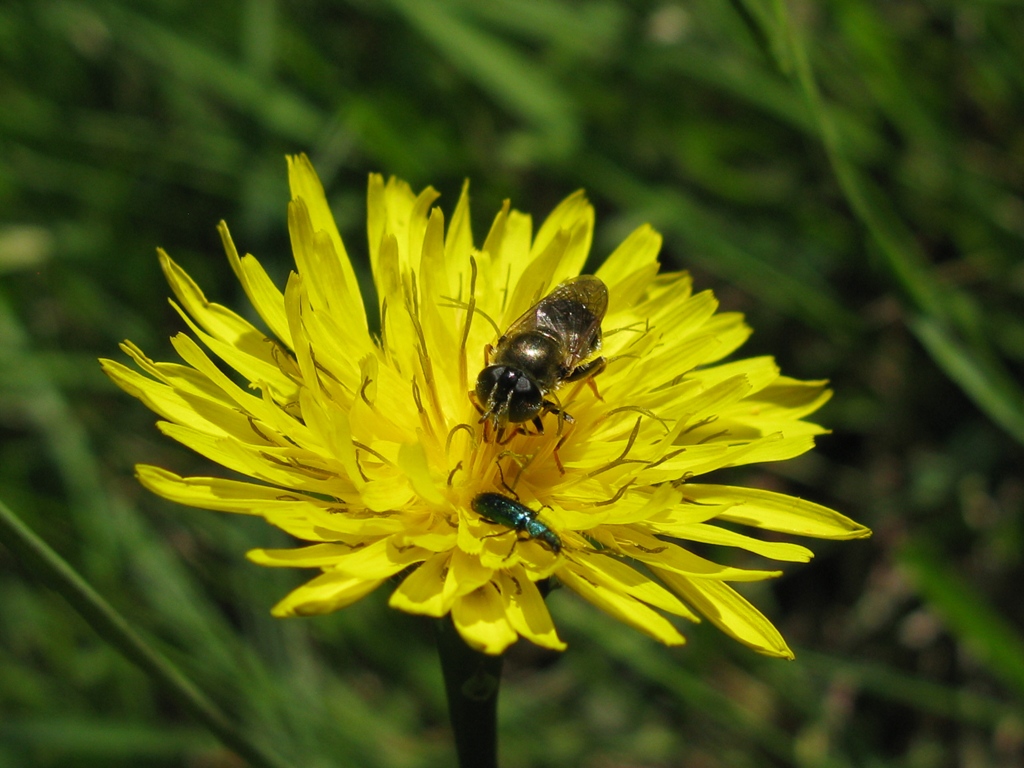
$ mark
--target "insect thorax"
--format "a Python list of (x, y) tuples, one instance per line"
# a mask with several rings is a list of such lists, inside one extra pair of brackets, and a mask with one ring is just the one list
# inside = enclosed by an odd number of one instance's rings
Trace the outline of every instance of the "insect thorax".
[(556, 385), (560, 367), (560, 344), (556, 339), (537, 331), (530, 331), (508, 338), (500, 345), (495, 359), (495, 363), (517, 368), (521, 370), (547, 389)]

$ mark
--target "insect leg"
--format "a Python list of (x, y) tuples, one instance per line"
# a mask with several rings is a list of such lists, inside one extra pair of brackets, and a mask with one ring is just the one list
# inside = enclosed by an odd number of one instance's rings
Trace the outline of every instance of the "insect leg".
[[(514, 529), (505, 528), (507, 529), (492, 534), (488, 534), (478, 537), (481, 539), (494, 538), (498, 537), (503, 536), (509, 533), (515, 533)], [(501, 525), (501, 524), (488, 521), (487, 522), (492, 525)]]
[(565, 423), (573, 424), (574, 420), (572, 416), (561, 408), (559, 404), (547, 400), (542, 401), (545, 411), (553, 413), (558, 416), (558, 428), (555, 435), (561, 435), (563, 432), (563, 427)]
[(519, 541), (519, 537), (517, 535), (507, 555), (503, 558), (503, 562), (509, 560), (512, 556)]
[(520, 498), (512, 486), (509, 486), (506, 481), (503, 470), (500, 463), (500, 455), (499, 459), (496, 463), (500, 478), (502, 487), (510, 493), (514, 497), (517, 502)]
[(605, 369), (607, 362), (603, 355), (576, 367), (563, 380), (569, 382), (579, 381), (589, 377), (593, 377)]
[(484, 407), (480, 402), (475, 390), (471, 390), (467, 393), (471, 402), (475, 408), (482, 416), (486, 417), (486, 411)]
[(561, 475), (565, 475), (566, 473), (564, 466), (562, 463), (558, 453), (559, 448), (561, 448), (568, 436), (568, 434), (564, 434), (557, 442), (552, 452), (552, 456)]

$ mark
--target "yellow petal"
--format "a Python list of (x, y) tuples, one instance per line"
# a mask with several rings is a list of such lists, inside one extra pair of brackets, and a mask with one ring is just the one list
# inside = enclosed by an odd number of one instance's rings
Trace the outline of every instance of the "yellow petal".
[(741, 548), (759, 555), (776, 560), (792, 562), (809, 562), (813, 556), (813, 552), (805, 547), (790, 542), (770, 542), (757, 539), (712, 525), (696, 523), (673, 525), (653, 522), (650, 527), (657, 533), (681, 539), (720, 546)]
[(457, 599), (451, 609), (453, 623), (463, 640), (472, 648), (483, 653), (494, 655), (502, 654), (519, 637), (511, 625), (504, 609), (504, 603), (501, 596), (493, 585), (489, 583), (476, 590)]
[(723, 312), (717, 314), (708, 320), (702, 327), (702, 331), (715, 334), (719, 338), (720, 345), (713, 355), (707, 358), (706, 363), (715, 363), (729, 355), (743, 344), (749, 338), (753, 331), (744, 321), (744, 316), (740, 313)]
[(609, 301), (608, 316), (612, 315), (624, 308), (631, 307), (638, 302), (657, 272), (658, 266), (657, 257), (662, 244), (662, 236), (645, 223), (631, 233), (604, 262), (595, 274), (605, 282), (609, 289)]
[(157, 467), (138, 465), (136, 469), (139, 480), (149, 490), (167, 499), (189, 506), (231, 513), (263, 516), (269, 523), (300, 539), (311, 541), (332, 541), (345, 540), (349, 537), (372, 537), (396, 533), (405, 529), (409, 523), (400, 515), (380, 516), (351, 509), (342, 502), (330, 502), (274, 487), (208, 477), (184, 478)]
[(350, 605), (376, 589), (382, 582), (378, 580), (366, 580), (335, 573), (328, 573), (320, 576), (293, 591), (272, 609), (272, 614), (277, 617), (308, 616), (330, 613)]
[(366, 334), (367, 321), (359, 288), (346, 254), (339, 258), (334, 240), (327, 231), (317, 228), (312, 219), (312, 213), (303, 197), (289, 203), (288, 222), (293, 252), (300, 274), (311, 279), (308, 283), (312, 310), (330, 312), (337, 319), (340, 326), (358, 333), (368, 341)]
[[(241, 388), (222, 372), (192, 339), (182, 333), (171, 338), (172, 345), (181, 357), (198, 371), (208, 378), (211, 383), (222, 391), (228, 400), (235, 403), (243, 414), (251, 415), (269, 425), (276, 431), (287, 436), (293, 441), (312, 448), (320, 448), (315, 441), (311, 432), (299, 421), (293, 418), (272, 401), (249, 393)], [(224, 350), (229, 365), (242, 359), (229, 348)]]
[(479, 558), (470, 555), (457, 548), (452, 553), (445, 581), (444, 591), (447, 601), (470, 593), (490, 582), (494, 572), (491, 568), (484, 567), (481, 563)]
[(588, 555), (580, 552), (574, 570), (597, 587), (606, 587), (614, 591), (634, 598), (659, 609), (698, 622), (698, 617), (675, 596), (643, 574), (609, 554), (596, 553)]
[(250, 255), (240, 258), (231, 236), (226, 222), (222, 221), (218, 225), (218, 230), (230, 264), (237, 277), (242, 284), (248, 298), (271, 332), (287, 346), (291, 348), (291, 341), (284, 310), (284, 302), (283, 295), (273, 283), (256, 258)]
[(283, 394), (293, 393), (295, 389), (294, 383), (287, 379), (274, 359), (275, 347), (273, 343), (268, 343), (267, 336), (235, 313), (221, 305), (208, 301), (198, 286), (166, 253), (159, 250), (160, 262), (170, 286), (181, 303), (184, 312), (172, 303), (190, 324), (193, 317), (200, 328), (204, 329), (203, 341), (220, 356), (223, 352), (236, 361), (228, 363), (251, 381), (266, 381)]
[(236, 471), (267, 483), (287, 488), (332, 496), (347, 485), (341, 472), (326, 465), (322, 457), (317, 454), (296, 449), (249, 446), (233, 439), (216, 437), (188, 427), (160, 421), (157, 425), (161, 432), (211, 460)]
[(852, 539), (865, 538), (871, 535), (870, 529), (824, 506), (784, 494), (753, 488), (688, 483), (683, 487), (686, 497), (698, 503), (722, 504), (727, 503), (732, 504), (729, 510), (720, 516), (723, 520), (780, 532), (828, 539)]
[(531, 260), (540, 259), (551, 243), (562, 231), (570, 234), (570, 240), (551, 274), (550, 287), (580, 273), (590, 249), (594, 224), (594, 211), (583, 191), (579, 190), (562, 201), (550, 214), (540, 228), (532, 247), (530, 255)]
[(136, 364), (144, 373), (184, 394), (193, 394), (207, 399), (228, 402), (222, 390), (211, 383), (208, 378), (189, 366), (173, 363), (157, 363), (147, 357), (140, 348), (130, 342), (124, 342), (119, 346)]
[(621, 553), (651, 566), (655, 566), (691, 577), (735, 581), (758, 581), (777, 577), (781, 572), (737, 568), (720, 565), (697, 555), (671, 542), (659, 539), (633, 527), (623, 526), (603, 526), (590, 533), (593, 538)]
[(794, 655), (779, 632), (769, 620), (744, 598), (729, 586), (720, 581), (703, 579), (691, 579), (653, 566), (653, 571), (668, 585), (685, 599), (720, 629), (740, 642), (763, 654), (779, 658), (792, 659)]
[(558, 231), (550, 241), (545, 250), (527, 264), (512, 292), (503, 314), (500, 318), (495, 318), (503, 332), (555, 286), (553, 277), (571, 242), (571, 233), (567, 231)]
[(828, 382), (823, 380), (815, 381), (800, 381), (787, 377), (779, 376), (769, 385), (750, 397), (744, 404), (750, 407), (746, 417), (770, 420), (774, 419), (792, 421), (799, 419), (817, 410), (831, 398), (832, 393), (828, 388)]
[[(469, 198), (469, 180), (465, 179), (460, 196), (451, 220), (445, 242), (445, 260), (449, 267), (464, 260), (471, 254), (473, 247), (473, 239), (471, 225)], [(455, 274), (449, 274), (449, 285), (454, 283)]]
[(537, 645), (559, 651), (564, 650), (567, 646), (558, 636), (546, 604), (538, 589), (521, 566), (517, 566), (509, 571), (498, 571), (500, 592), (505, 604), (505, 612), (510, 624), (516, 632)]
[(263, 549), (251, 550), (247, 555), (252, 561), (265, 566), (318, 567), (329, 568), (331, 573), (344, 574), (353, 577), (378, 580), (390, 577), (412, 564), (422, 560), (428, 554), (416, 547), (405, 548), (401, 551), (391, 545), (389, 539), (383, 539), (361, 546), (329, 543), (300, 548), (271, 550)]
[(437, 481), (444, 479), (432, 477), (426, 454), (422, 443), (414, 443), (401, 446), (398, 456), (398, 465), (406, 475), (411, 486), (422, 499), (435, 506), (441, 507), (445, 505), (445, 499), (438, 488)]
[(663, 617), (639, 601), (603, 586), (597, 586), (582, 576), (574, 572), (574, 567), (571, 565), (559, 571), (559, 579), (563, 584), (615, 618), (667, 645), (682, 645), (686, 639)]
[(444, 598), (444, 581), (450, 558), (450, 553), (440, 553), (429, 558), (405, 578), (389, 599), (389, 605), (393, 608), (410, 613), (439, 617), (445, 615), (452, 605)]
[(338, 405), (335, 401), (322, 397), (316, 397), (311, 390), (304, 388), (300, 394), (300, 404), (304, 422), (319, 443), (325, 446), (332, 457), (336, 458), (345, 471), (345, 476), (355, 488), (362, 487), (366, 482), (360, 471), (347, 411)]
[(256, 564), (273, 567), (325, 568), (333, 565), (341, 558), (351, 554), (353, 550), (353, 545), (334, 543), (325, 543), (303, 547), (287, 549), (258, 549), (250, 550), (247, 554), (247, 558)]
[(330, 256), (335, 260), (343, 278), (338, 285), (345, 285), (344, 295), (350, 296), (354, 305), (352, 317), (357, 320), (361, 317), (362, 329), (366, 329), (366, 320), (355, 274), (327, 202), (322, 185), (306, 154), (288, 157), (289, 182), (293, 200), (302, 200), (308, 212), (311, 225), (314, 232), (324, 232), (330, 244)]
[(483, 247), (481, 270), (480, 291), (477, 297), (479, 308), (499, 324), (507, 313), (513, 290), (518, 283), (523, 272), (530, 263), (529, 254), (532, 231), (532, 220), (529, 215), (509, 209), (509, 203), (505, 201), (502, 210), (495, 219)]
[(186, 424), (214, 435), (270, 445), (275, 443), (255, 431), (250, 421), (234, 407), (225, 402), (219, 402), (178, 392), (173, 388), (152, 380), (113, 360), (101, 360), (102, 369), (119, 387), (140, 400), (155, 413), (177, 424)]

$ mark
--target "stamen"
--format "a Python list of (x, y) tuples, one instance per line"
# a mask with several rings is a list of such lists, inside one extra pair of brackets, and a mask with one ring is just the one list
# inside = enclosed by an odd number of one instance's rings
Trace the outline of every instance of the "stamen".
[[(446, 304), (438, 304), (439, 307), (449, 309), (459, 309), (468, 310), (470, 306), (470, 302), (466, 302), (447, 296), (441, 296), (440, 298), (449, 303)], [(482, 316), (493, 328), (496, 336), (500, 336), (501, 332), (499, 327), (495, 321), (485, 312), (478, 307), (473, 303), (473, 314)]]
[(338, 477), (337, 473), (324, 469), (305, 464), (292, 457), (285, 459), (281, 459), (265, 452), (261, 451), (259, 455), (272, 463), (292, 469), (296, 469), (316, 478), (323, 479), (334, 478)]
[[(507, 302), (510, 290), (511, 274), (511, 264), (509, 263), (506, 269), (506, 278), (504, 286), (502, 290), (502, 298), (501, 307), (503, 312), (507, 309)], [(497, 327), (495, 323), (495, 327), (497, 331)], [(500, 331), (498, 331), (498, 332), (500, 336)]]
[(687, 434), (701, 427), (712, 423), (718, 419), (718, 415), (711, 415), (685, 428), (680, 434), (680, 436)]
[(338, 545), (349, 548), (351, 550), (356, 550), (364, 548), (369, 545), (365, 541), (361, 542), (354, 543), (354, 544), (338, 540), (330, 541), (331, 544)]
[(247, 419), (251, 428), (257, 435), (268, 443), (276, 445), (276, 441), (272, 440), (258, 428), (255, 419), (252, 415), (247, 415)]
[(446, 441), (445, 447), (446, 455), (450, 453), (450, 449), (455, 433), (461, 430), (465, 430), (470, 435), (472, 442), (472, 446), (474, 449), (477, 447), (476, 434), (471, 425), (464, 423), (458, 424), (449, 431)]
[(684, 484), (694, 476), (693, 472), (687, 470), (681, 477), (671, 481), (671, 484), (675, 489)]
[(644, 470), (648, 470), (658, 466), (663, 463), (685, 452), (688, 448), (684, 447), (668, 453), (658, 460), (648, 463)]
[(386, 465), (394, 468), (395, 466), (391, 461), (381, 454), (368, 446), (358, 441), (353, 441), (353, 445), (357, 448), (362, 450), (372, 455)]
[(612, 416), (622, 412), (635, 412), (647, 417), (660, 423), (668, 434), (670, 432), (669, 421), (658, 416), (653, 412), (648, 409), (637, 406), (629, 406), (627, 405), (610, 410), (597, 421), (600, 422)]
[(416, 270), (409, 270), (409, 292), (414, 312), (414, 316), (418, 318), (420, 316), (419, 297), (417, 275)]
[(606, 365), (611, 366), (612, 364), (624, 359), (641, 359), (641, 355), (638, 353), (631, 353), (628, 352), (617, 355), (606, 357)]
[[(527, 455), (511, 451), (512, 450), (504, 450), (495, 459), (495, 463), (499, 470), (502, 480), (502, 485), (513, 494), (517, 500), (519, 498), (514, 489), (517, 485), (524, 472), (532, 463), (537, 458), (537, 453)], [(506, 485), (500, 464), (500, 460), (507, 457), (512, 458), (519, 466), (519, 470), (516, 475), (511, 486)]]
[(360, 398), (373, 410), (375, 407), (374, 403), (369, 400), (367, 394), (368, 387), (374, 382), (371, 377), (367, 376), (364, 380), (360, 389)]
[(611, 469), (618, 466), (629, 463), (637, 463), (646, 464), (646, 460), (636, 459), (626, 459), (636, 440), (641, 426), (642, 418), (638, 418), (632, 430), (625, 447), (619, 457), (605, 465), (587, 474), (586, 477), (591, 478)]
[(386, 295), (381, 301), (380, 318), (380, 338), (382, 350), (383, 349), (387, 350), (386, 337), (388, 302)]
[(309, 352), (315, 370), (323, 374), (341, 386), (351, 391), (347, 385), (339, 379), (328, 369), (318, 362), (316, 358), (315, 351), (311, 348)]
[[(638, 333), (642, 335), (648, 332), (649, 328), (649, 320), (637, 320), (630, 324), (607, 331), (602, 331), (602, 337), (606, 338), (615, 334), (626, 331), (631, 332)], [(638, 326), (642, 324), (646, 326), (643, 330), (634, 326)]]
[(696, 442), (699, 446), (715, 439), (729, 434), (730, 430), (728, 429), (724, 429), (720, 431), (707, 436)]
[[(428, 348), (419, 315), (417, 280), (415, 271), (410, 271), (412, 306), (407, 306), (406, 308), (418, 340), (417, 353), (431, 405), (435, 414), (441, 414), (442, 410), (438, 400), (436, 389), (433, 385), (434, 381), (432, 362), (427, 352)], [(427, 414), (414, 388), (414, 393), (417, 397), (417, 407), (421, 415)], [(433, 429), (429, 422), (429, 418), (425, 418), (426, 425), (433, 434)]]
[(414, 378), (412, 381), (412, 392), (414, 400), (418, 412), (422, 417), (426, 412), (422, 403), (418, 382)]
[[(468, 368), (467, 355), (468, 341), (476, 306), (475, 292), (477, 276), (477, 264), (475, 259), (471, 254), (470, 259), (470, 276), (469, 299), (466, 305), (466, 314), (463, 325), (463, 332), (460, 344), (459, 369), (459, 382), (467, 382)], [(461, 283), (459, 289), (461, 290)]]
[(453, 484), (453, 479), (455, 474), (462, 469), (464, 463), (460, 460), (455, 467), (451, 471), (448, 476), (447, 481), (447, 486), (452, 488)]
[(636, 482), (635, 479), (630, 479), (629, 481), (619, 488), (615, 495), (609, 499), (599, 502), (595, 502), (592, 506), (606, 506), (614, 503), (621, 498), (629, 487)]
[(667, 550), (667, 546), (653, 548), (649, 548), (633, 542), (628, 542), (629, 546), (638, 550), (646, 554), (659, 554)]
[(713, 507), (719, 505), (715, 503), (699, 501), (699, 500), (684, 496), (680, 499), (680, 503), (701, 506)]

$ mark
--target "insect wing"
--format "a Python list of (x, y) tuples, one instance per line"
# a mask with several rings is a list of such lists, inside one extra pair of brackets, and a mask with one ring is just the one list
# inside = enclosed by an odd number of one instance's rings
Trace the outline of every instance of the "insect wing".
[(564, 281), (513, 323), (505, 333), (505, 337), (536, 330), (559, 340), (563, 347), (562, 354), (564, 367), (571, 369), (598, 349), (600, 341), (600, 329), (608, 304), (607, 288), (599, 278), (591, 275), (584, 275)]

